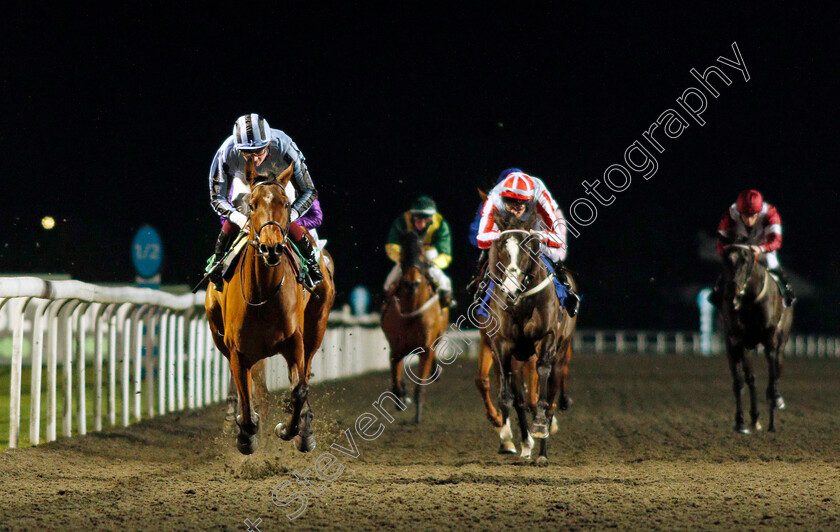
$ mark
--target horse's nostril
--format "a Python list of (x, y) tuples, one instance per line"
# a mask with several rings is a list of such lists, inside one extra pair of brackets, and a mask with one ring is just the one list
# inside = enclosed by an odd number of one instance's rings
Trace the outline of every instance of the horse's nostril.
[(274, 249), (275, 254), (279, 255), (277, 256), (281, 255), (283, 248), (282, 244), (278, 244), (275, 244)]
[(259, 251), (262, 253), (267, 253), (268, 251), (268, 246), (265, 244), (260, 244), (259, 247)]

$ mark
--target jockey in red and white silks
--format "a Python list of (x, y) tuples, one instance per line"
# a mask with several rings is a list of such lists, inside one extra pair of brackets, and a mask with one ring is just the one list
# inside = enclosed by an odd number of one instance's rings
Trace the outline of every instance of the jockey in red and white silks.
[(534, 228), (541, 236), (540, 251), (555, 263), (563, 261), (567, 253), (566, 237), (567, 233), (565, 219), (562, 212), (541, 179), (519, 172), (515, 172), (510, 174), (490, 191), (482, 208), (477, 237), (478, 248), (485, 249), (490, 247), (492, 242), (498, 239), (500, 233), (494, 222), (495, 213), (505, 210), (505, 201), (518, 200), (524, 204), (525, 210), (520, 219), (527, 220), (534, 216), (538, 217)]
[[(717, 253), (723, 258), (726, 245), (741, 237), (755, 243), (750, 247), (767, 269), (778, 276), (782, 285), (785, 304), (789, 306), (796, 299), (793, 290), (782, 269), (776, 252), (782, 246), (782, 228), (781, 219), (775, 207), (764, 201), (762, 195), (757, 190), (744, 190), (722, 216), (718, 229)], [(720, 278), (710, 300), (719, 306), (722, 290)]]

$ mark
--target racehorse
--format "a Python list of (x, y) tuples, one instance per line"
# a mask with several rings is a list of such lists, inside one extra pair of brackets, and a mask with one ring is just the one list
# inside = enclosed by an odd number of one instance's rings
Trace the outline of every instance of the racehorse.
[[(488, 312), (499, 321), (499, 328), (488, 339), (495, 361), (501, 370), (500, 406), (503, 424), (499, 434), (502, 439), (501, 452), (510, 452), (512, 443), (506, 446), (506, 439), (510, 442), (509, 418), (511, 405), (516, 410), (522, 441), (522, 458), (530, 458), (535, 438), (540, 439), (539, 462), (547, 461), (547, 442), (557, 406), (556, 399), (561, 394), (560, 407), (565, 408), (569, 405), (565, 392), (565, 380), (571, 355), (571, 342), (577, 319), (570, 316), (561, 308), (553, 286), (553, 276), (543, 266), (540, 256), (540, 237), (532, 232), (536, 218), (524, 222), (507, 212), (499, 212), (495, 219), (501, 235), (490, 247), (488, 276), (499, 281), (494, 289), (495, 293), (490, 299)], [(536, 379), (530, 378), (529, 390), (538, 392), (534, 413), (534, 418), (529, 430), (526, 412), (525, 379), (528, 374), (524, 369), (530, 364), (536, 364)]]
[(753, 252), (745, 240), (739, 239), (736, 243), (726, 246), (723, 261), (724, 282), (722, 312), (728, 361), (734, 382), (733, 387), (736, 405), (735, 425), (734, 430), (742, 434), (750, 434), (750, 429), (745, 426), (741, 400), (744, 383), (748, 385), (750, 396), (751, 429), (761, 430), (755, 390), (755, 376), (751, 357), (747, 354), (762, 344), (769, 368), (769, 379), (766, 395), (769, 407), (769, 422), (768, 431), (775, 431), (775, 409), (784, 409), (785, 403), (778, 389), (778, 382), (782, 369), (784, 348), (788, 340), (793, 319), (793, 307), (784, 307), (782, 296), (766, 267), (758, 260), (759, 255)]
[(381, 326), (390, 345), (390, 356), (392, 392), (406, 404), (406, 392), (402, 377), (405, 356), (412, 354), (419, 356), (418, 374), (409, 366), (405, 371), (410, 372), (416, 385), (414, 397), (416, 408), (415, 423), (421, 422), (425, 385), (430, 384), (430, 377), (435, 358), (433, 346), (436, 339), (444, 333), (448, 325), (449, 312), (448, 307), (442, 310), (436, 288), (428, 272), (429, 265), (423, 254), (423, 245), (420, 236), (413, 231), (407, 231), (401, 238), (400, 258), (401, 276), (391, 294), (386, 300), (380, 321)]
[(279, 423), (274, 432), (285, 441), (293, 439), (296, 448), (302, 452), (309, 452), (317, 445), (312, 428), (313, 413), (308, 400), (311, 360), (322, 342), (335, 293), (333, 278), (333, 261), (326, 250), (321, 251), (320, 268), (327, 274), (311, 293), (306, 292), (295, 282), (296, 272), (292, 253), (287, 247), (290, 223), (290, 204), (284, 190), (293, 172), (292, 164), (274, 180), (259, 180), (253, 160), (246, 163), (246, 179), (250, 187), (248, 232), (250, 239), (231, 276), (220, 293), (210, 284), (206, 292), (205, 308), (214, 342), (229, 362), (239, 401), (240, 415), (235, 419), (238, 426), (237, 447), (242, 454), (254, 453), (260, 417), (252, 408), (252, 370), (259, 361), (280, 353), (286, 360), (289, 372), (292, 410), (288, 423)]

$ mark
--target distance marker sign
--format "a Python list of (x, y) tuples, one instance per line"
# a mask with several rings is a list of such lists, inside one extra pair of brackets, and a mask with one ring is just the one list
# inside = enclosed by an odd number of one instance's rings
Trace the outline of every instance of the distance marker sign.
[(132, 260), (138, 275), (143, 278), (151, 278), (159, 273), (162, 262), (162, 242), (159, 235), (155, 229), (147, 225), (140, 228), (135, 235), (132, 244)]

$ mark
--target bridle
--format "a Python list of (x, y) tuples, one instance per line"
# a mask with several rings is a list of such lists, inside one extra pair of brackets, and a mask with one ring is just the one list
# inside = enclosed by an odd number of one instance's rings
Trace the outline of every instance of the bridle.
[[(522, 272), (517, 265), (511, 270), (505, 269), (506, 277), (508, 272), (515, 274), (524, 273), (521, 283), (516, 281), (517, 288), (510, 292), (503, 284), (499, 285), (499, 289), (505, 294), (510, 301), (512, 306), (516, 306), (521, 300), (536, 294), (542, 291), (552, 283), (555, 274), (553, 272), (537, 285), (526, 290), (526, 286), (535, 277), (532, 273), (537, 266), (533, 260), (531, 266), (527, 272)], [(500, 237), (507, 233), (523, 233), (527, 235), (533, 234), (529, 231), (520, 229), (508, 229), (500, 232)]]
[[(749, 269), (746, 274), (744, 283), (739, 288), (736, 284), (736, 297), (741, 298), (746, 297), (746, 293), (753, 275), (754, 268), (758, 262), (759, 255), (753, 252), (752, 256), (752, 260), (749, 265)], [(755, 300), (756, 302), (763, 298), (766, 293), (767, 287), (767, 272), (765, 271), (763, 286), (761, 292), (757, 295)], [(732, 244), (727, 247), (734, 248), (751, 249), (751, 246), (742, 244)], [(737, 309), (740, 308), (740, 302)]]
[[(263, 258), (267, 266), (272, 267), (278, 266), (282, 264), (282, 256), (288, 237), (291, 220), (288, 216), (285, 231), (280, 223), (274, 220), (270, 220), (262, 224), (257, 230), (255, 236), (257, 238), (247, 240), (247, 244), (255, 249), (255, 261), (259, 258)], [(244, 292), (243, 273), (244, 268), (240, 267), (239, 271), (240, 281), (240, 290), (243, 298), (248, 305), (256, 307), (262, 306), (272, 299), (277, 294), (284, 284), (286, 273), (285, 269), (280, 282), (268, 297), (262, 301), (257, 303), (253, 303), (249, 301)], [(262, 230), (269, 226), (275, 226), (280, 232), (282, 237), (281, 242), (270, 247), (266, 244), (260, 242), (260, 237)], [(279, 257), (277, 263), (271, 265), (266, 258), (272, 250)], [(272, 185), (281, 186), (276, 180), (255, 183), (253, 187)], [(284, 208), (288, 211), (290, 207), (290, 203), (286, 201)], [(249, 220), (253, 229), (253, 224), (250, 219), (249, 214)]]

